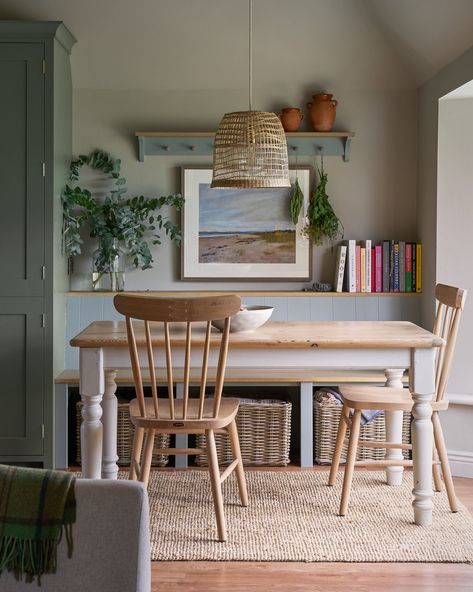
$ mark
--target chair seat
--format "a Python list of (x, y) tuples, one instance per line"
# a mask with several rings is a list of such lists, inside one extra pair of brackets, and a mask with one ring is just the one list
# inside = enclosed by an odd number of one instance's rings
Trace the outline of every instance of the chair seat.
[[(411, 411), (413, 404), (412, 395), (408, 389), (401, 389), (386, 387), (364, 387), (355, 386), (351, 387), (342, 387), (340, 390), (344, 403), (352, 409), (379, 410), (377, 409)], [(432, 407), (434, 411), (444, 410), (448, 408), (448, 400), (445, 399), (441, 401), (432, 401)]]
[(217, 429), (226, 427), (232, 422), (236, 415), (239, 407), (239, 400), (232, 398), (221, 398), (219, 413), (216, 418), (212, 417), (214, 400), (210, 399), (204, 401), (203, 419), (198, 419), (199, 411), (199, 399), (189, 399), (187, 407), (187, 418), (183, 420), (183, 400), (174, 399), (174, 419), (171, 418), (168, 398), (158, 398), (158, 408), (159, 418), (156, 419), (152, 397), (145, 397), (146, 417), (142, 417), (139, 407), (138, 399), (133, 399), (130, 403), (130, 416), (132, 423), (136, 426), (164, 430), (168, 433), (195, 433), (194, 430)]

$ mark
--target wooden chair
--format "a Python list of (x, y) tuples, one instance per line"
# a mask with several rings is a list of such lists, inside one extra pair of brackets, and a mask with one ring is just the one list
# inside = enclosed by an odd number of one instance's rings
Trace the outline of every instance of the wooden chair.
[[(355, 462), (358, 445), (375, 448), (389, 448), (412, 449), (412, 444), (359, 440), (361, 413), (363, 409), (380, 409), (392, 411), (411, 411), (413, 404), (410, 390), (382, 387), (360, 387), (341, 387), (343, 405), (332, 462), (328, 485), (334, 485), (336, 479), (347, 428), (350, 427), (350, 433), (339, 515), (344, 516), (347, 510), (355, 465), (370, 466), (412, 466), (412, 460), (388, 461), (384, 460)], [(456, 513), (458, 508), (442, 430), (438, 412), (448, 408), (448, 400), (444, 397), (449, 375), (462, 311), (465, 303), (467, 291), (438, 283), (436, 290), (437, 310), (433, 332), (443, 338), (446, 343), (438, 352), (436, 363), (436, 390), (432, 403), (432, 419), (434, 439), (433, 470), (434, 485), (436, 492), (441, 490), (440, 464), (451, 510)]]
[[(242, 506), (248, 506), (248, 498), (235, 418), (239, 405), (238, 399), (222, 398), (222, 393), (229, 338), (230, 316), (240, 310), (240, 298), (236, 295), (167, 299), (119, 294), (114, 299), (115, 308), (126, 317), (127, 334), (136, 393), (136, 398), (130, 402), (130, 416), (135, 428), (129, 479), (138, 479), (147, 485), (153, 452), (160, 454), (207, 454), (213, 499), (215, 508), (219, 541), (227, 539), (221, 485), (235, 469)], [(183, 399), (174, 398), (173, 370), (170, 323), (186, 323), (182, 339), (184, 359)], [(201, 322), (199, 330), (202, 337), (202, 368), (199, 398), (189, 398), (189, 376), (191, 357), (191, 344), (192, 326)], [(211, 320), (225, 319), (223, 331), (219, 340), (219, 356), (213, 397), (205, 397), (211, 337)], [(156, 433), (179, 434), (206, 434), (206, 448), (185, 448), (153, 449)], [(155, 362), (151, 333), (162, 329), (167, 373), (167, 397), (158, 399)], [(220, 474), (214, 433), (221, 430), (228, 432), (234, 456), (233, 462)], [(145, 346), (150, 377), (152, 397), (144, 397), (142, 373), (137, 345)], [(144, 334), (140, 332), (141, 325), (133, 323), (132, 319), (144, 321)], [(144, 450), (142, 455), (143, 441), (145, 436)]]

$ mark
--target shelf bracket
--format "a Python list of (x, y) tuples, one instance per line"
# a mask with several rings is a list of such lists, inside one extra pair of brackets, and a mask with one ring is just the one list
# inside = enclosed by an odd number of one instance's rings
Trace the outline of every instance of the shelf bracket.
[(344, 162), (349, 162), (351, 143), (352, 138), (351, 136), (347, 136), (344, 140), (344, 149), (343, 158)]
[(139, 161), (144, 163), (145, 157), (145, 145), (144, 147), (145, 142), (145, 138), (141, 136), (138, 136)]

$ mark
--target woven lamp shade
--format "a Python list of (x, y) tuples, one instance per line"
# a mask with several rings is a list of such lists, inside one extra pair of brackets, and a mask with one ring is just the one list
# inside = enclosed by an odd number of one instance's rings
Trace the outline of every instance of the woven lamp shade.
[(213, 171), (212, 188), (257, 188), (290, 187), (287, 146), (285, 134), (279, 118), (273, 113), (257, 111), (244, 111), (224, 114), (215, 136), (213, 159)]

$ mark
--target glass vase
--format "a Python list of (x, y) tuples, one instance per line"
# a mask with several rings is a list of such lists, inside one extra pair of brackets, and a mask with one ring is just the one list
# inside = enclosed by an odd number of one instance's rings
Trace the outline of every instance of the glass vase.
[(125, 253), (120, 249), (119, 240), (115, 239), (103, 240), (99, 241), (99, 248), (93, 252), (93, 262), (92, 285), (94, 291), (107, 291), (116, 292), (124, 290), (125, 282)]

